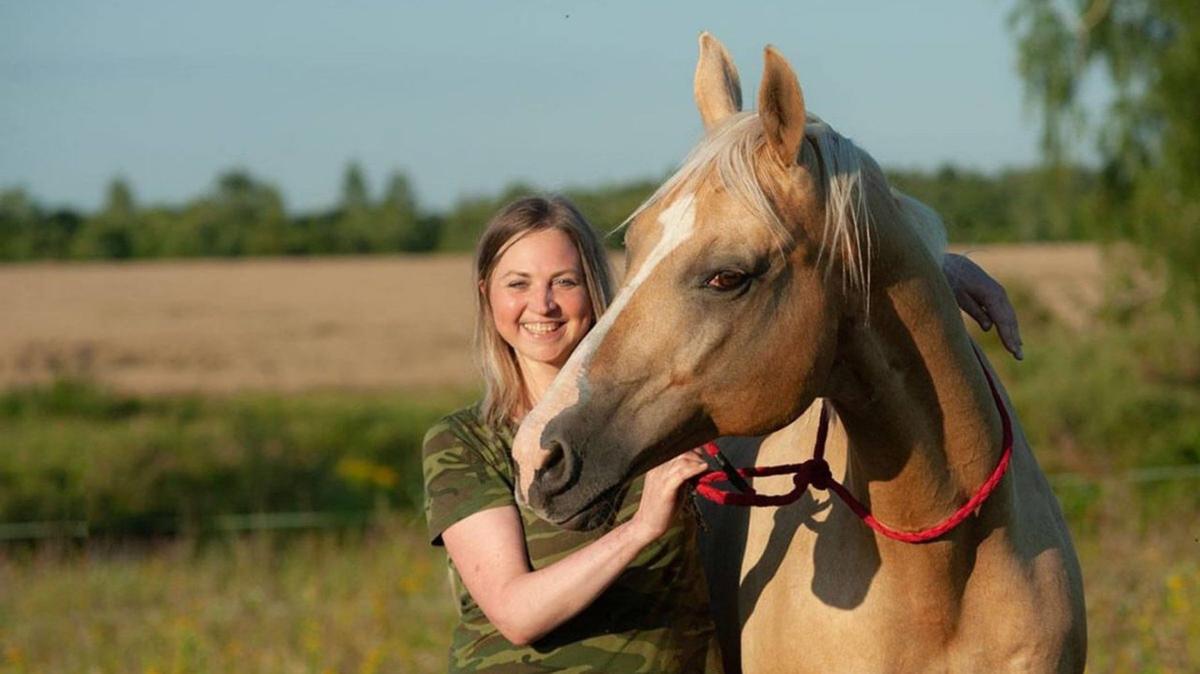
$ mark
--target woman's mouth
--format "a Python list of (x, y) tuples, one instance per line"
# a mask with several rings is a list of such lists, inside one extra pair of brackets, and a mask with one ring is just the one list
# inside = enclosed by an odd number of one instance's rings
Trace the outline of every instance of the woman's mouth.
[(560, 333), (565, 323), (561, 321), (540, 321), (538, 322), (522, 322), (520, 325), (523, 330), (535, 339), (553, 337)]

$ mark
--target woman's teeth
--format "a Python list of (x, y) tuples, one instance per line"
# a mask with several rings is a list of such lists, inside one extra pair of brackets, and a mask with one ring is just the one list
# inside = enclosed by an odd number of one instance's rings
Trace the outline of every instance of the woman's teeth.
[(547, 334), (555, 331), (562, 324), (554, 322), (541, 322), (537, 323), (523, 323), (522, 327), (534, 334)]

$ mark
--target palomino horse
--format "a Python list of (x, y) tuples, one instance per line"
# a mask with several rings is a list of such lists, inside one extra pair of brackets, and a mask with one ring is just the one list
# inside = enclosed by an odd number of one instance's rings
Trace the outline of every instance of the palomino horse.
[[(763, 436), (758, 458), (800, 461), (813, 451), (812, 414), (803, 414), (819, 398), (837, 412), (826, 454), (834, 475), (886, 525), (913, 532), (941, 521), (967, 501), (994, 472), (1003, 454), (1008, 397), (993, 392), (937, 263), (940, 224), (904, 197), (894, 196), (874, 161), (807, 111), (796, 76), (779, 52), (768, 46), (756, 113), (741, 112), (739, 76), (722, 45), (703, 34), (694, 92), (708, 134), (681, 167), (631, 219), (627, 235), (629, 268), (623, 288), (521, 427), (514, 443), (519, 497), (550, 521), (574, 528), (597, 526), (611, 515), (613, 498), (634, 475), (717, 436)], [(736, 606), (744, 671), (1080, 671), (1085, 661), (1085, 623), (1080, 570), (1059, 508), (1015, 419), (1011, 463), (994, 494), (960, 525), (927, 544), (899, 542), (877, 535), (845, 506), (809, 496), (787, 507), (757, 510), (749, 516), (747, 539), (717, 548), (743, 551)]]

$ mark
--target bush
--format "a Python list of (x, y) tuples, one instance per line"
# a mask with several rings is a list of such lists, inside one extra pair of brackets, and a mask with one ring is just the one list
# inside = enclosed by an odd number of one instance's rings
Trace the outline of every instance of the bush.
[(245, 395), (226, 399), (183, 397), (145, 399), (114, 393), (83, 381), (63, 381), (0, 395), (0, 521), (87, 521), (90, 533), (138, 535), (207, 529), (221, 516), (252, 513), (309, 511), (360, 514), (381, 508), (416, 510), (421, 498), (420, 445), (424, 432), (441, 414), (464, 399), (463, 395), (422, 402), (396, 395), (334, 394), (297, 396)]

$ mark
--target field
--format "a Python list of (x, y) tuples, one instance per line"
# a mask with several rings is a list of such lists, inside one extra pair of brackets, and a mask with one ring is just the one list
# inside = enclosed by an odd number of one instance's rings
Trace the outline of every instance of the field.
[[(476, 385), (469, 349), (473, 306), (469, 258), (459, 255), (308, 260), (190, 261), (127, 264), (35, 264), (0, 267), (0, 315), (16, 318), (0, 325), (0, 389), (66, 376), (90, 378), (124, 391), (153, 394), (187, 392), (220, 393), (250, 390), (290, 392), (330, 389), (423, 391)], [(998, 276), (1034, 288), (1046, 307), (1069, 324), (1081, 327), (1100, 303), (1102, 291), (1099, 249), (1083, 243), (1042, 246), (992, 246), (968, 252)]]
[[(427, 546), (416, 507), (421, 482), (416, 462), (422, 430), (438, 415), (472, 397), (475, 384), (469, 352), (472, 305), (468, 259), (460, 256), (0, 266), (0, 473), (0, 672), (442, 672), (452, 613), (441, 553)], [(1143, 276), (1106, 274), (1104, 269), (1126, 264), (1090, 245), (980, 247), (969, 254), (1006, 283), (1022, 317), (1026, 361), (1018, 364), (999, 353), (994, 335), (976, 333), (1003, 375), (1042, 464), (1051, 474), (1080, 549), (1088, 592), (1092, 671), (1194, 671), (1200, 648), (1200, 534), (1195, 473), (1159, 467), (1200, 464), (1200, 364), (1195, 323), (1152, 304)], [(13, 528), (2, 523), (48, 521), (78, 525)], [(66, 535), (29, 542), (30, 533)]]

